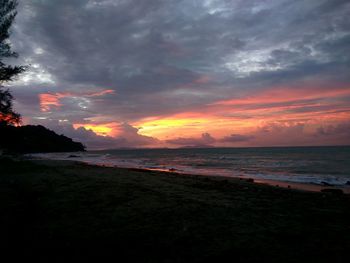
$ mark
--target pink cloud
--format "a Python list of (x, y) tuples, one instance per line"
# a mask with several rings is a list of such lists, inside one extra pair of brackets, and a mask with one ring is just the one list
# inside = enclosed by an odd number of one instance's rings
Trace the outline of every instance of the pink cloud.
[(59, 100), (65, 97), (71, 96), (71, 94), (69, 93), (56, 93), (52, 94), (48, 93), (43, 93), (45, 94), (39, 94), (40, 107), (41, 111), (46, 112), (53, 108), (60, 108), (62, 105)]
[(47, 112), (53, 108), (58, 109), (62, 107), (64, 105), (61, 103), (61, 99), (68, 97), (96, 97), (103, 96), (109, 94), (113, 94), (115, 90), (106, 89), (108, 90), (97, 91), (99, 92), (85, 93), (73, 93), (69, 92), (59, 93), (45, 93), (39, 94), (39, 98), (40, 108), (42, 112)]

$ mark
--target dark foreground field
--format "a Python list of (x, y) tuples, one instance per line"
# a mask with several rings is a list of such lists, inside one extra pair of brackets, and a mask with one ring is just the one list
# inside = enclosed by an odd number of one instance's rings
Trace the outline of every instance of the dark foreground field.
[(350, 200), (349, 195), (315, 193), (283, 189), (235, 180), (209, 179), (204, 177), (184, 176), (163, 173), (99, 167), (63, 162), (44, 161), (36, 163), (3, 159), (0, 163), (0, 223), (1, 257), (11, 256), (11, 261), (34, 258), (38, 261), (49, 262), (84, 261), (89, 260), (115, 262), (348, 262), (350, 255)]

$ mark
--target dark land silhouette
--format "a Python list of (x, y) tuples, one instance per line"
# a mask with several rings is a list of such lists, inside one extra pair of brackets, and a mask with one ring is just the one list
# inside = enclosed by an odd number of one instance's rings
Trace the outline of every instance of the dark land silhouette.
[(15, 153), (27, 153), (50, 152), (63, 152), (84, 151), (85, 147), (82, 143), (73, 141), (72, 139), (65, 136), (56, 134), (55, 132), (44, 127), (39, 125), (38, 126), (32, 125), (21, 126), (17, 127), (9, 125), (4, 124), (0, 124), (0, 149), (6, 152)]

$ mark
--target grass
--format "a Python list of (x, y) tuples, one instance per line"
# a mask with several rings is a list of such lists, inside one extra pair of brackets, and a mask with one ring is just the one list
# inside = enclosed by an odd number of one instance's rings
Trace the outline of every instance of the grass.
[(70, 260), (89, 260), (104, 261), (109, 260), (124, 262), (224, 262), (228, 260), (232, 262), (303, 262), (347, 262), (350, 249), (350, 195), (342, 195), (306, 192), (255, 184), (235, 179), (231, 180), (126, 169), (108, 168), (84, 165), (79, 163), (46, 161), (36, 162), (1, 159), (0, 164), (0, 218), (1, 248), (14, 258), (34, 258), (38, 261), (59, 262)]

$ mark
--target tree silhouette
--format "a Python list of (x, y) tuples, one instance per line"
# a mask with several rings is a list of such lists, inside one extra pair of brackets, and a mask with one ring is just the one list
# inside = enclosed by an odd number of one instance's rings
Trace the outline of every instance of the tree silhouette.
[(40, 152), (84, 151), (86, 146), (63, 135), (59, 135), (52, 131), (42, 126), (37, 126), (29, 125), (16, 127), (21, 121), (20, 115), (13, 110), (13, 97), (8, 89), (4, 87), (5, 83), (12, 81), (15, 77), (27, 68), (24, 66), (15, 66), (5, 64), (4, 59), (18, 56), (17, 53), (12, 51), (9, 40), (10, 32), (10, 28), (17, 14), (16, 9), (18, 3), (17, 0), (0, 0), (0, 156), (2, 151), (19, 153)]
[(15, 18), (16, 14), (17, 0), (0, 0), (0, 123), (4, 123), (8, 125), (12, 125), (19, 124), (21, 120), (20, 115), (13, 110), (13, 98), (11, 94), (8, 89), (3, 86), (6, 82), (12, 81), (17, 75), (25, 70), (25, 66), (18, 66), (6, 65), (3, 60), (6, 58), (17, 57), (17, 53), (11, 50), (11, 46), (8, 40), (10, 35), (10, 28)]

